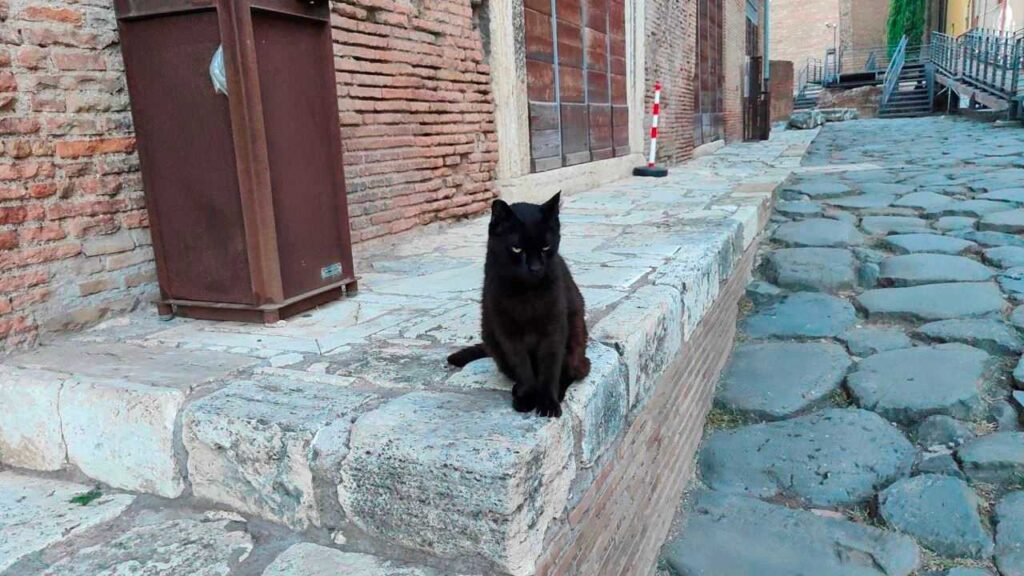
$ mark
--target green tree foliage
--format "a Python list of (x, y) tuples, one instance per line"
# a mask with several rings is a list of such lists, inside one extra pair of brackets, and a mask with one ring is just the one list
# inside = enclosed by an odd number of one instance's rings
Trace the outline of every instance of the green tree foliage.
[(921, 43), (925, 30), (925, 0), (891, 0), (887, 28), (887, 41), (890, 57), (904, 35), (908, 36), (908, 45), (912, 46)]

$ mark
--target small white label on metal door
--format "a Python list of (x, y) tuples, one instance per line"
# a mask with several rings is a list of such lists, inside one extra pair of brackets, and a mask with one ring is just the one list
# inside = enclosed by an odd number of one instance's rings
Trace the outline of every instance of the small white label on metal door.
[(330, 265), (326, 266), (321, 269), (321, 276), (323, 280), (326, 280), (342, 276), (343, 271), (341, 263), (335, 263)]

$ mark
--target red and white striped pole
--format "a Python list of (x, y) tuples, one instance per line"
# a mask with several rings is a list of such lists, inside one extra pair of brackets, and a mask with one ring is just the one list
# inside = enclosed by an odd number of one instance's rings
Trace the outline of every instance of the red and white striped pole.
[(659, 123), (660, 107), (661, 86), (660, 82), (656, 82), (654, 89), (653, 116), (651, 128), (651, 140), (648, 164), (647, 165), (648, 168), (654, 168), (656, 155), (658, 127)]
[(633, 174), (636, 176), (665, 177), (669, 171), (665, 168), (656, 167), (656, 159), (657, 143), (660, 109), (661, 87), (660, 82), (656, 82), (654, 88), (653, 115), (650, 134), (651, 140), (649, 158), (646, 166), (634, 168)]

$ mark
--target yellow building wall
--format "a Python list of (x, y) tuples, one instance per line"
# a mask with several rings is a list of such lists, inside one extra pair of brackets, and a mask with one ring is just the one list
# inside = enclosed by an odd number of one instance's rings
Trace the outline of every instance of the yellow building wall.
[(970, 29), (971, 15), (971, 4), (970, 0), (948, 0), (947, 7), (947, 15), (944, 32), (955, 37)]

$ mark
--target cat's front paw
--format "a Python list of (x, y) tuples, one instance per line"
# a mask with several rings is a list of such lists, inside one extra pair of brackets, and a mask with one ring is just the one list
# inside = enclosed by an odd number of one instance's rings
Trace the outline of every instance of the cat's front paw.
[(514, 409), (518, 412), (525, 413), (533, 411), (536, 408), (537, 404), (532, 394), (530, 394), (518, 386), (513, 388), (512, 395), (513, 399), (512, 404)]
[(553, 399), (545, 399), (538, 401), (536, 410), (538, 415), (542, 417), (559, 418), (562, 414), (562, 409), (559, 402)]

